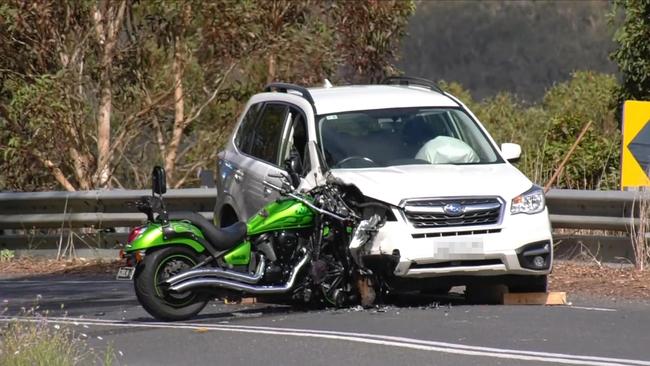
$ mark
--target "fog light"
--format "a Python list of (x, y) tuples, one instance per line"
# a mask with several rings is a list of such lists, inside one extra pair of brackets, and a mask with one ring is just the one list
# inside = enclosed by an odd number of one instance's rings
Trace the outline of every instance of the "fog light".
[(526, 269), (537, 270), (535, 271), (549, 269), (552, 261), (552, 245), (550, 241), (546, 240), (527, 244), (521, 247), (516, 250), (517, 256), (521, 267)]

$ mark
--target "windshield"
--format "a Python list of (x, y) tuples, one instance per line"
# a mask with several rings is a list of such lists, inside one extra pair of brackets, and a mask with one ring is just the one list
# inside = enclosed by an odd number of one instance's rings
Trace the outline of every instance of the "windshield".
[(350, 112), (318, 116), (318, 123), (320, 135), (320, 142), (327, 165), (331, 168), (357, 168), (380, 167), (415, 164), (486, 164), (502, 162), (489, 141), (473, 120), (463, 110), (452, 108), (409, 108), (405, 109), (388, 109)]

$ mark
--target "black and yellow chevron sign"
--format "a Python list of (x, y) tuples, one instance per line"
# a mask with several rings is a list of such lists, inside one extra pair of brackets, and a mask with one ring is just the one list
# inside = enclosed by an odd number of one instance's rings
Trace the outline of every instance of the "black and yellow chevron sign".
[(650, 186), (650, 101), (626, 101), (624, 105), (623, 114), (623, 138), (621, 172), (621, 186), (623, 189), (633, 187)]

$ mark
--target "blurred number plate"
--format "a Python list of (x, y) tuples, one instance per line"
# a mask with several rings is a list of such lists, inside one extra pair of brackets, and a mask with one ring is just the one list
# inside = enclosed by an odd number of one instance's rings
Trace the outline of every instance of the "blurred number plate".
[(479, 239), (468, 239), (462, 240), (447, 240), (434, 242), (434, 258), (439, 259), (462, 259), (483, 258), (484, 254), (483, 240)]
[(135, 267), (120, 267), (118, 270), (116, 278), (118, 280), (132, 280), (135, 272)]

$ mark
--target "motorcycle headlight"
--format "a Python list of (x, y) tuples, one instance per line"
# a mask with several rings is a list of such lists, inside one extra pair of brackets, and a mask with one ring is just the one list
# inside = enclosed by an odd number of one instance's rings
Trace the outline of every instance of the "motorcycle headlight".
[(532, 214), (538, 213), (544, 210), (545, 206), (545, 202), (544, 193), (541, 187), (534, 185), (532, 188), (516, 197), (512, 201), (510, 212), (514, 215), (519, 213)]

